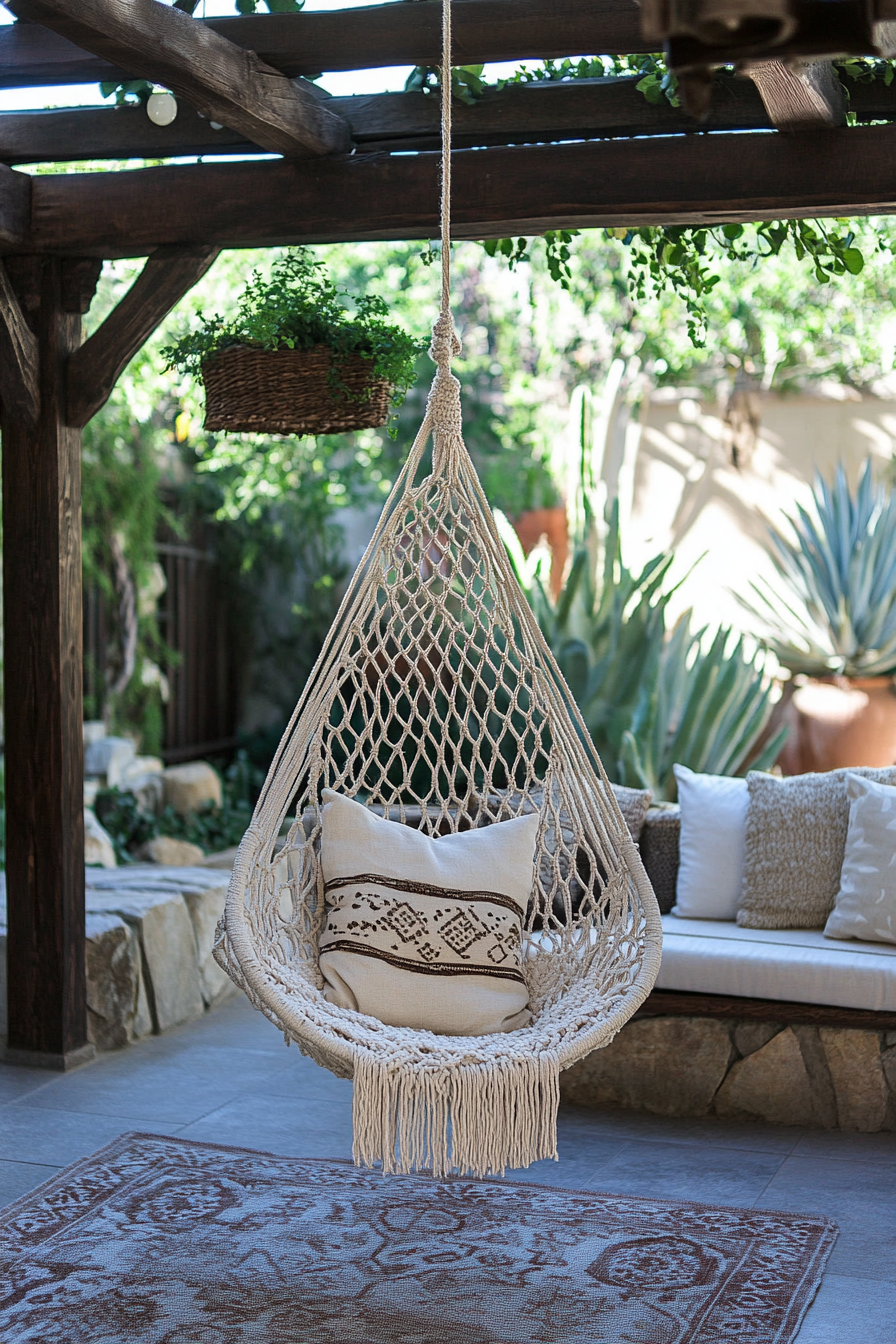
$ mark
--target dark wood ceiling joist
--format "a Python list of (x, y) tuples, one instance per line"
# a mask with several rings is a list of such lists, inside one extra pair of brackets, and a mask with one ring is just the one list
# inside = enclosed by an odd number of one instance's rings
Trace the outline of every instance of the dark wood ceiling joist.
[[(454, 156), (453, 229), (458, 238), (530, 234), (560, 227), (620, 226), (896, 213), (896, 125), (780, 135), (766, 134), (678, 136), (461, 151)], [(161, 245), (201, 241), (227, 247), (376, 239), (417, 239), (435, 235), (437, 222), (438, 155), (427, 153), (413, 156), (371, 154), (309, 160), (298, 165), (275, 161), (179, 166), (101, 174), (38, 175), (33, 181), (31, 246), (40, 251), (109, 256), (143, 255)]]
[(181, 11), (147, 0), (133, 0), (126, 6), (115, 0), (9, 0), (8, 7), (19, 17), (43, 25), (123, 67), (132, 75), (164, 85), (202, 114), (237, 131), (269, 151), (298, 156), (346, 151), (351, 145), (349, 129), (308, 84), (298, 83)]
[[(291, 76), (310, 76), (326, 71), (438, 63), (441, 47), (441, 0), (417, 0), (414, 4), (399, 2), (341, 11), (194, 20), (236, 45), (255, 52), (263, 62)], [(641, 36), (639, 10), (632, 0), (478, 0), (453, 0), (454, 64), (561, 57), (574, 53), (605, 54), (639, 53), (650, 49)], [(115, 80), (128, 77), (126, 70), (83, 50), (45, 27), (17, 25), (0, 29), (0, 88)]]

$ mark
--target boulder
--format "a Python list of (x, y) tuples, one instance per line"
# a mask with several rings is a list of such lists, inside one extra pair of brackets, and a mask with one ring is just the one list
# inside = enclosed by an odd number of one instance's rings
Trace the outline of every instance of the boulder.
[(93, 720), (91, 721), (84, 721), (82, 727), (83, 741), (84, 749), (106, 737), (106, 728), (105, 723), (101, 720)]
[(811, 1125), (815, 1117), (811, 1085), (798, 1040), (792, 1029), (788, 1027), (781, 1031), (761, 1048), (734, 1064), (716, 1096), (714, 1108), (717, 1115), (735, 1118), (757, 1118), (780, 1124)]
[(86, 745), (85, 750), (84, 771), (86, 776), (104, 776), (109, 787), (121, 787), (121, 779), (126, 769), (135, 760), (135, 748), (133, 742), (124, 737), (103, 737)]
[(186, 841), (165, 836), (159, 836), (143, 844), (137, 852), (136, 857), (144, 862), (173, 867), (186, 867), (198, 864), (204, 859), (204, 851), (198, 846)]
[(117, 864), (112, 838), (100, 823), (91, 809), (85, 806), (84, 813), (85, 839), (85, 863), (88, 867), (95, 866), (106, 868), (115, 868)]
[(163, 806), (164, 792), (163, 778), (164, 764), (159, 758), (137, 756), (123, 772), (120, 787), (134, 794), (142, 811), (157, 814), (161, 812)]
[(723, 1023), (709, 1018), (649, 1017), (629, 1022), (610, 1045), (593, 1053), (561, 1075), (561, 1090), (564, 1100), (585, 1105), (611, 1104), (666, 1115), (705, 1115), (728, 1067), (732, 1052), (728, 1031)]
[(185, 889), (183, 895), (192, 922), (202, 997), (208, 1007), (236, 989), (235, 985), (214, 960), (213, 952), (217, 923), (223, 916), (227, 893), (229, 875), (225, 874), (218, 885)]
[(827, 1059), (835, 1094), (839, 1129), (877, 1132), (882, 1129), (887, 1107), (887, 1086), (882, 1064), (878, 1033), (869, 1030), (838, 1028), (821, 1028), (819, 1033)]
[(148, 977), (147, 996), (155, 1030), (160, 1031), (201, 1016), (204, 1011), (192, 924), (181, 892), (168, 886), (160, 890), (144, 889), (151, 886), (150, 869), (135, 876), (145, 884), (143, 890), (125, 885), (120, 889), (90, 887), (87, 892), (87, 910), (93, 913), (104, 912), (117, 914), (135, 930)]
[(137, 1001), (140, 976), (139, 953), (127, 924), (118, 916), (105, 913), (90, 913), (86, 920), (86, 947), (88, 1039), (100, 1049), (109, 1050), (124, 1047), (132, 1037), (132, 1027)]
[(215, 770), (206, 762), (198, 761), (167, 768), (163, 773), (164, 803), (182, 815), (203, 810), (209, 803), (219, 808), (222, 804), (222, 787), (220, 778)]

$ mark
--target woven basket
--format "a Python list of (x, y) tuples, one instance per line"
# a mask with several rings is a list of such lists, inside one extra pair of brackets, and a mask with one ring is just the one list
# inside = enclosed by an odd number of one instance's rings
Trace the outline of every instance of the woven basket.
[(371, 377), (372, 360), (354, 354), (339, 363), (338, 376), (352, 396), (331, 387), (327, 376), (334, 360), (330, 348), (321, 345), (305, 350), (267, 351), (238, 346), (224, 350), (202, 364), (202, 377), (206, 394), (205, 428), (211, 431), (250, 432), (303, 435), (333, 433), (384, 426), (388, 419), (392, 389), (387, 380)]

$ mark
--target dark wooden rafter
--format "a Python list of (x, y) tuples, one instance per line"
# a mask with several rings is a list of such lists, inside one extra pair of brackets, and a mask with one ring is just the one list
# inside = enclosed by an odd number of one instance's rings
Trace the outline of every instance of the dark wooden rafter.
[(13, 171), (0, 162), (0, 251), (22, 250), (27, 241), (30, 229), (31, 189), (32, 179), (27, 175)]
[(161, 247), (149, 257), (141, 273), (127, 293), (100, 326), (68, 360), (66, 418), (70, 426), (82, 428), (105, 403), (122, 371), (175, 304), (189, 291), (214, 262), (219, 249), (211, 245)]
[(349, 128), (310, 87), (297, 83), (187, 14), (151, 0), (132, 0), (126, 6), (114, 0), (10, 0), (8, 6), (16, 16), (45, 26), (126, 69), (132, 75), (163, 84), (199, 112), (242, 133), (267, 150), (295, 157), (346, 151), (351, 143)]
[(37, 424), (40, 406), (39, 389), (39, 365), (38, 342), (23, 313), (4, 264), (0, 260), (0, 401), (10, 414), (31, 429)]
[[(716, 78), (710, 115), (699, 125), (683, 110), (666, 102), (649, 103), (637, 88), (638, 76), (516, 85), (490, 90), (472, 106), (456, 103), (453, 114), (453, 143), (456, 148), (502, 144), (542, 143), (567, 139), (769, 129), (775, 125), (751, 79), (722, 75)], [(104, 158), (202, 156), (261, 152), (260, 147), (227, 128), (214, 129), (208, 120), (183, 107), (174, 122), (164, 128), (153, 125), (140, 105), (113, 108), (70, 109), (20, 113), (0, 113), (0, 161), (11, 164)], [(387, 93), (333, 98), (330, 106), (351, 125), (357, 152), (436, 149), (439, 141), (439, 101), (419, 93)], [(896, 86), (877, 81), (850, 87), (850, 110), (859, 122), (896, 120)]]
[[(461, 151), (454, 155), (453, 230), (458, 239), (537, 233), (556, 228), (739, 221), (788, 217), (821, 217), (896, 213), (896, 185), (891, 166), (896, 156), (896, 124), (789, 135), (694, 135)], [(166, 167), (117, 173), (41, 175), (33, 178), (33, 244), (36, 250), (107, 256), (144, 255), (157, 247), (205, 238), (218, 246), (241, 247), (290, 243), (425, 238), (437, 232), (438, 155), (357, 155), (346, 158), (310, 160), (300, 167), (272, 161)]]
[(770, 119), (775, 126), (784, 131), (841, 126), (846, 125), (846, 98), (832, 63), (824, 60), (793, 64), (773, 60), (749, 63), (744, 69), (757, 87)]
[[(311, 76), (323, 72), (398, 65), (436, 64), (440, 57), (441, 0), (418, 0), (414, 3), (392, 3), (341, 11), (193, 20), (236, 45), (256, 53), (264, 63), (291, 76)], [(639, 53), (654, 49), (641, 36), (639, 9), (633, 0), (508, 0), (453, 0), (454, 63), (561, 57), (574, 53), (605, 54)], [(126, 77), (125, 70), (84, 50), (47, 28), (18, 25), (0, 30), (0, 87), (93, 82)]]

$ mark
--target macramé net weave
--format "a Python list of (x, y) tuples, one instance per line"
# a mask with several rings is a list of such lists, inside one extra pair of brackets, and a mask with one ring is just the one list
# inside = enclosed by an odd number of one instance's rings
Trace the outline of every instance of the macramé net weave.
[[(582, 721), (514, 576), (462, 436), (460, 386), (449, 365), (459, 348), (448, 304), (448, 203), (451, 157), (445, 152), (443, 174), (442, 308), (431, 343), (437, 370), (421, 429), (353, 579), (279, 748), (236, 861), (214, 955), (253, 1003), (307, 1054), (339, 1076), (354, 1078), (354, 1154), (356, 1162), (393, 1171), (495, 1173), (555, 1155), (560, 1071), (610, 1041), (648, 995), (660, 966), (661, 926), (654, 894)], [(436, 836), (540, 811), (533, 889), (523, 932), (523, 962), (533, 1022), (510, 1033), (455, 1038), (393, 1026), (326, 1002), (316, 957), (326, 911), (319, 857), (321, 789), (329, 787)], [(450, 142), (450, 82), (442, 79), (445, 146)], [(274, 844), (287, 817), (294, 817), (284, 847), (275, 858)], [(425, 451), (432, 438), (432, 471), (423, 477)], [(445, 5), (446, 49), (450, 52), (450, 11)]]

